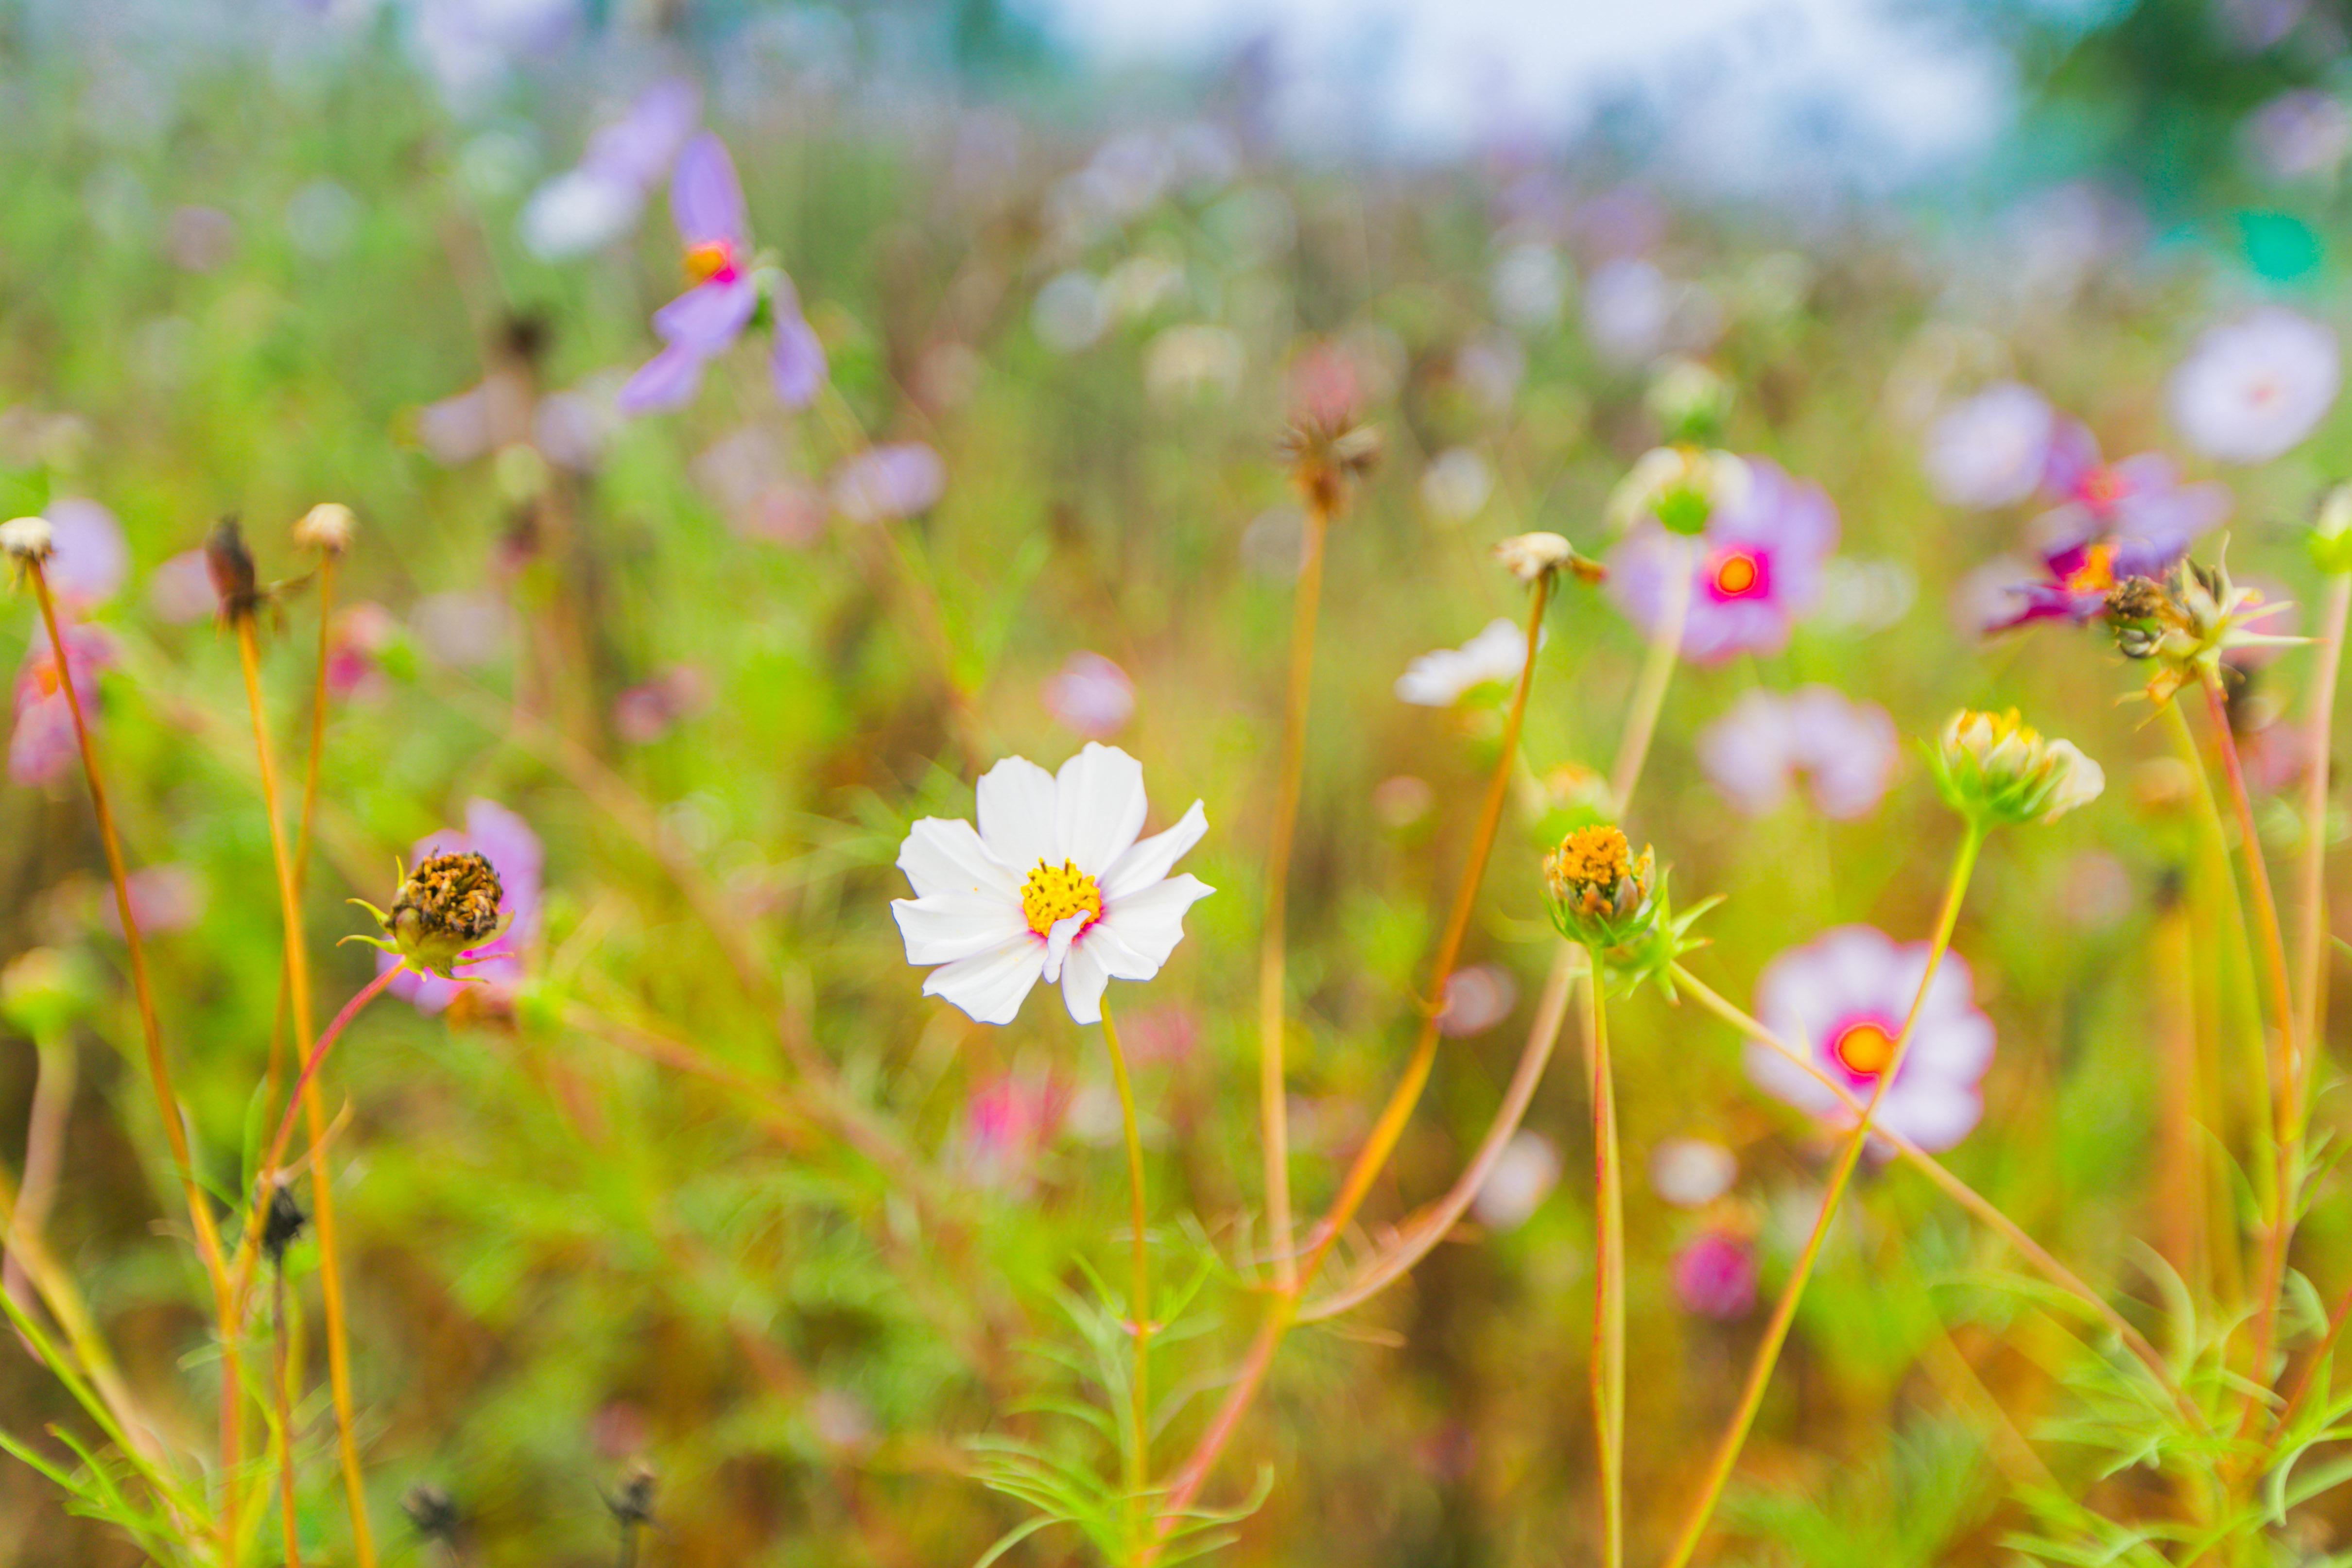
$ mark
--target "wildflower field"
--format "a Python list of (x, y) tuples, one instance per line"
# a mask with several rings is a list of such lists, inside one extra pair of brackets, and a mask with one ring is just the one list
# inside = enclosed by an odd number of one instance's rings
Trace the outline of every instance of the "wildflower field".
[(1555, 146), (1501, 133), (1446, 157), (1307, 156), (1270, 131), (1255, 68), (1128, 77), (1062, 58), (997, 6), (0, 1), (0, 644), (14, 671), (0, 832), (0, 1568), (1118, 1564), (2284, 1565), (2352, 1563), (2352, 1226), (2334, 912), (2352, 909), (2335, 712), (2352, 585), (2346, 22), (2332, 5), (2155, 0), (2016, 33), (2017, 126), (1941, 185), (1769, 198), (1692, 189), (1601, 130)]

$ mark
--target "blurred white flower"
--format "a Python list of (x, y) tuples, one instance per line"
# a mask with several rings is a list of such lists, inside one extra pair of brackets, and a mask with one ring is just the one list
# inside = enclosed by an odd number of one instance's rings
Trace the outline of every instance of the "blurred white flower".
[(1515, 1229), (1531, 1217), (1556, 1186), (1561, 1170), (1560, 1157), (1551, 1144), (1538, 1134), (1522, 1128), (1507, 1142), (1473, 1199), (1473, 1210), (1482, 1226), (1498, 1234)]
[(2265, 102), (2250, 116), (2241, 131), (2248, 159), (2259, 172), (2281, 182), (2334, 178), (2352, 148), (2352, 118), (2342, 102), (2326, 92), (2307, 89), (2287, 91)]
[(2307, 437), (2332, 406), (2341, 383), (2337, 337), (2333, 329), (2284, 308), (2264, 307), (2239, 319), (2208, 329), (2173, 374), (2168, 388), (2171, 418), (2190, 445), (2204, 455), (2224, 462), (2253, 464), (2277, 457)]
[(1136, 319), (1148, 316), (1181, 293), (1185, 279), (1181, 267), (1162, 256), (1147, 253), (1129, 257), (1113, 267), (1103, 281), (1103, 295), (1112, 316), (1119, 319)]
[(2023, 500), (2039, 489), (2056, 423), (2052, 406), (2040, 392), (2021, 383), (2005, 381), (1943, 411), (1927, 432), (1925, 465), (1937, 498), (1950, 505), (1978, 508), (2000, 507)]
[(52, 554), (46, 569), (49, 584), (61, 601), (72, 608), (89, 609), (107, 601), (120, 590), (129, 571), (129, 553), (122, 531), (111, 511), (94, 500), (68, 497), (52, 500), (43, 513), (50, 526)]
[(1763, 816), (1779, 808), (1800, 776), (1805, 780), (1813, 805), (1824, 816), (1840, 820), (1860, 819), (1874, 810), (1889, 784), (1899, 752), (1899, 737), (1891, 717), (1875, 704), (1854, 703), (1832, 688), (1815, 684), (1784, 695), (1759, 688), (1745, 694), (1725, 716), (1702, 731), (1696, 745), (1701, 762), (1718, 792), (1744, 815)]
[(1594, 271), (1583, 290), (1582, 321), (1587, 337), (1604, 358), (1617, 364), (1634, 364), (1653, 357), (1664, 347), (1675, 304), (1675, 289), (1657, 267), (1645, 260), (1627, 258), (1609, 262)]
[(1526, 372), (1526, 350), (1517, 339), (1506, 333), (1489, 332), (1469, 340), (1454, 356), (1454, 374), (1466, 391), (1488, 414), (1500, 415), (1510, 411)]
[(1525, 331), (1539, 330), (1555, 325), (1562, 314), (1569, 280), (1567, 265), (1551, 246), (1531, 243), (1510, 247), (1496, 261), (1489, 284), (1496, 316), (1507, 325)]
[(1204, 324), (1171, 326), (1154, 336), (1145, 352), (1144, 366), (1147, 389), (1154, 398), (1162, 402), (1179, 401), (1210, 391), (1228, 399), (1239, 392), (1245, 371), (1245, 352), (1240, 337), (1225, 328)]
[(1457, 970), (1447, 977), (1442, 1007), (1434, 1020), (1441, 1033), (1450, 1038), (1470, 1038), (1485, 1032), (1507, 1018), (1517, 1001), (1517, 984), (1508, 970), (1497, 965), (1482, 964)]
[(1097, 342), (1109, 325), (1110, 312), (1102, 287), (1092, 274), (1082, 269), (1069, 269), (1055, 276), (1041, 287), (1032, 307), (1032, 324), (1041, 340), (1058, 352), (1075, 353)]
[(541, 260), (559, 261), (593, 253), (631, 230), (643, 208), (644, 193), (639, 187), (605, 171), (584, 167), (568, 170), (545, 182), (532, 193), (520, 214), (520, 225), (524, 247)]
[(1516, 682), (1526, 664), (1526, 632), (1509, 619), (1496, 618), (1461, 648), (1435, 650), (1416, 657), (1393, 685), (1400, 700), (1418, 706), (1449, 707), (1475, 687), (1490, 683), (1506, 684)]
[(1454, 447), (1439, 454), (1423, 471), (1420, 484), (1421, 501), (1435, 520), (1450, 525), (1461, 525), (1475, 517), (1488, 502), (1494, 486), (1494, 476), (1486, 460), (1475, 450), (1465, 447)]
[(1664, 1139), (1653, 1148), (1649, 1167), (1651, 1186), (1662, 1200), (1675, 1207), (1690, 1209), (1703, 1208), (1728, 1191), (1738, 1176), (1738, 1161), (1730, 1150), (1713, 1141), (1686, 1137)]

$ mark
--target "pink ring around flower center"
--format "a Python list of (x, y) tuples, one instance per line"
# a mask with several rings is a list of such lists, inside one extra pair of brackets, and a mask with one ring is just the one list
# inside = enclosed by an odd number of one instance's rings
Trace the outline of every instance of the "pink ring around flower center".
[(1725, 546), (1711, 552), (1704, 565), (1704, 583), (1710, 601), (1722, 603), (1768, 597), (1770, 591), (1770, 555), (1759, 549)]
[(1829, 1052), (1848, 1075), (1862, 1082), (1874, 1082), (1891, 1062), (1901, 1027), (1899, 1021), (1874, 1013), (1849, 1017), (1830, 1031)]

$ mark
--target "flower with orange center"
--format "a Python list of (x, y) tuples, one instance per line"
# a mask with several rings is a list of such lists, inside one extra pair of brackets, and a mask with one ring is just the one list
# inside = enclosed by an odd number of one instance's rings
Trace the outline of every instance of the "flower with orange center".
[(691, 244), (686, 248), (684, 259), (686, 272), (695, 285), (714, 281), (725, 283), (734, 281), (740, 273), (737, 246), (728, 239), (713, 238)]
[(1831, 1053), (1854, 1076), (1872, 1079), (1884, 1072), (1894, 1058), (1897, 1033), (1889, 1028), (1890, 1021), (1874, 1018), (1863, 1018), (1847, 1024), (1837, 1032), (1831, 1043)]
[(1712, 551), (1705, 566), (1706, 590), (1710, 598), (1717, 603), (1764, 596), (1769, 592), (1769, 557), (1756, 549), (1727, 546)]

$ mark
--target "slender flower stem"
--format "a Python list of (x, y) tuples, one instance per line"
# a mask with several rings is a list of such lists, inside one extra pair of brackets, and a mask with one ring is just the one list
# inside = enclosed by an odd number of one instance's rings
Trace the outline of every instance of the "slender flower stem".
[(66, 1338), (89, 1381), (110, 1411), (141, 1458), (152, 1464), (161, 1464), (164, 1458), (152, 1422), (139, 1407), (69, 1273), (58, 1263), (37, 1229), (19, 1222), (16, 1188), (4, 1167), (0, 1169), (0, 1242), (12, 1264), (19, 1265)]
[[(1167, 1525), (1192, 1505), (1262, 1385), (1276, 1349), (1298, 1314), (1300, 1299), (1363, 1201), (1402, 1134), (1433, 1064), (1438, 1040), (1438, 1005), (1433, 999), (1424, 1003), (1423, 1028), (1403, 1074), (1345, 1176), (1338, 1197), (1318, 1226), (1291, 1288), (1272, 1292), (1266, 1317), (1228, 1395), (1173, 1480), (1160, 1513), (1163, 1542)], [(1544, 578), (1532, 589), (1523, 664), (1506, 718), (1498, 756), (1454, 904), (1432, 967), (1432, 998), (1441, 998), (1459, 955), (1495, 840), (1509, 787), (1534, 672), (1551, 580)]]
[(2352, 617), (2352, 574), (2331, 575), (2325, 602), (2306, 747), (2302, 857), (2299, 862), (2295, 960), (2301, 984), (2294, 1033), (2303, 1047), (2298, 1102), (2306, 1111), (2311, 1103), (2312, 1077), (2322, 1051), (2326, 995), (2326, 871), (2333, 713), (2348, 617)]
[(1329, 514), (1311, 497), (1306, 512), (1305, 549), (1295, 602), (1276, 799), (1267, 852), (1266, 892), (1259, 978), (1260, 1104), (1267, 1227), (1276, 1287), (1286, 1291), (1296, 1280), (1289, 1182), (1285, 1057), (1287, 884), (1297, 816), (1302, 789), (1307, 716)]
[[(208, 1201), (198, 1183), (178, 1100), (172, 1082), (142, 938), (128, 888), (128, 874), (92, 737), (83, 714), (43, 563), (37, 559), (26, 563), (26, 575), (34, 590), (73, 727), (116, 900), (145, 1047), (146, 1063), (159, 1116), (181, 1180), (199, 1253), (214, 1289), (216, 1325), (224, 1348), (221, 1428), (224, 1474), (233, 1474), (237, 1463), (239, 1415), (236, 1311), (218, 1230)], [(237, 1539), (236, 1492), (233, 1484), (225, 1488), (217, 1525), (224, 1568), (233, 1561)]]
[[(326, 1127), (325, 1109), (313, 1075), (320, 1052), (312, 1051), (310, 977), (296, 867), (287, 841), (274, 754), (260, 684), (255, 613), (248, 610), (236, 616), (235, 627), (277, 873), (285, 942), (285, 963), (295, 1049), (308, 1059), (301, 1084), (289, 1099), (289, 1114), (299, 1102), (313, 1145), (323, 1142)], [(330, 1376), (357, 1568), (374, 1568), (375, 1555), (356, 1439), (343, 1294), (331, 1181), (322, 1167), (312, 1172), (313, 1223), (319, 1243), (320, 1291)]]
[(297, 1474), (294, 1449), (289, 1359), (287, 1343), (287, 1291), (282, 1268), (274, 1271), (272, 1313), (276, 1360), (273, 1386), (281, 1463), (280, 1475), (281, 1517), (286, 1568), (301, 1568), (297, 1503)]
[[(2299, 1176), (2302, 1112), (2298, 1089), (2303, 1078), (2291, 988), (2278, 914), (2240, 756), (2230, 726), (2225, 699), (2217, 677), (2204, 682), (2208, 714), (2237, 819), (2273, 1021), (2281, 1035), (2273, 1131), (2275, 1145), (2276, 1190), (2265, 1233), (2262, 1270), (2257, 1281), (2251, 1376), (2267, 1385), (2280, 1291), (2294, 1221), (2295, 1186)], [(2250, 1431), (2263, 1401), (2250, 1393), (2240, 1431)]]
[[(1103, 1006), (1101, 1022), (1121, 1109), (1130, 1188), (1131, 1261), (1129, 1308), (1134, 1342), (1128, 1483), (1137, 1524), (1143, 1522), (1150, 1472), (1150, 1405), (1148, 1356), (1151, 1336), (1150, 1266), (1146, 1182), (1139, 1113), (1128, 1061), (1118, 1039), (1110, 1008)], [(1140, 1547), (1143, 1533), (1138, 1529), (1134, 1537)]]
[[(349, 1024), (366, 1005), (381, 995), (404, 970), (398, 966), (384, 970), (348, 1000), (310, 1050), (258, 1172), (262, 1187), (281, 1170), (293, 1129), (295, 1116), (315, 1082), (316, 1074)], [(257, 1197), (257, 1208), (262, 1200)]]
[(1596, 1270), (1591, 1378), (1599, 1464), (1605, 1568), (1622, 1568), (1623, 1558), (1624, 1273), (1622, 1166), (1606, 1019), (1605, 971), (1601, 949), (1588, 946), (1587, 990), (1591, 998), (1591, 1091), (1595, 1162)]
[[(1880, 1127), (1874, 1130), (1928, 1179), (2001, 1238), (2053, 1283), (2080, 1301), (2138, 1358), (2196, 1428), (2207, 1430), (2202, 1415), (2181, 1389), (2157, 1349), (2090, 1286), (2043, 1248), (2000, 1209), (1904, 1134), (1891, 1128)], [(1788, 1041), (1676, 964), (1671, 971), (1676, 986), (1710, 1011), (1811, 1075), (1859, 1118), (1867, 1108), (1844, 1083), (1823, 1070), (1808, 1053)]]
[(1887, 1062), (1843, 1149), (1822, 1203), (1820, 1214), (1776, 1306), (1754, 1360), (1738, 1406), (1712, 1462), (1699, 1497), (1668, 1560), (1668, 1568), (1685, 1568), (1697, 1548), (1754, 1420), (1798, 1305), (1849, 1183), (1873, 1132), (1873, 1119), (1890, 1085), (1900, 1073), (1922, 1009), (1948, 946), (1983, 838), (1983, 827), (1971, 820), (1964, 831), (1918, 989)]
[(1677, 554), (1665, 614), (1650, 643), (1609, 780), (1612, 812), (1623, 817), (1642, 775), (1673, 674), (1676, 669), (1693, 591), (1687, 545)]
[[(331, 551), (322, 556), (317, 570), (319, 630), (310, 720), (310, 729), (294, 854), (294, 875), (297, 888), (306, 885), (329, 705), (328, 673), (331, 652), (331, 621), (337, 556)], [(280, 987), (271, 1035), (267, 1083), (272, 1103), (281, 1082), (286, 1055), (286, 1024), (290, 1003), (291, 965), (281, 967)]]
[[(75, 1047), (69, 1035), (60, 1033), (36, 1038), (37, 1070), (29, 1113), (21, 1182), (12, 1227), (37, 1233), (44, 1231), (57, 1191), (78, 1077)], [(12, 1250), (5, 1263), (5, 1290), (28, 1310), (36, 1293), (28, 1272)]]

